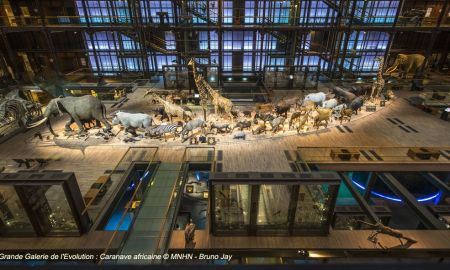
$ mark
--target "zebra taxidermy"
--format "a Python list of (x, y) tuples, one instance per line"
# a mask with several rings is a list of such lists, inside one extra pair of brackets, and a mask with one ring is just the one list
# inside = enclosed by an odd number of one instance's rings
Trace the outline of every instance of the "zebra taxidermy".
[(178, 125), (176, 124), (167, 124), (165, 125), (151, 126), (146, 129), (145, 135), (150, 137), (153, 138), (160, 138), (164, 135), (164, 139), (167, 143), (167, 139), (166, 134), (169, 133), (173, 135), (174, 139), (175, 140), (178, 135), (178, 130), (177, 132)]

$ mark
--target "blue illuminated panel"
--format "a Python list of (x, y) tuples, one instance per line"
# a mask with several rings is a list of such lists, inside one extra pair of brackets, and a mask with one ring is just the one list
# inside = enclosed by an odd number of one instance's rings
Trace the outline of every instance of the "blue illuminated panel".
[(161, 71), (163, 66), (166, 65), (173, 65), (176, 60), (176, 56), (174, 55), (166, 55), (158, 53), (156, 55), (157, 68), (160, 72)]
[(114, 75), (121, 71), (137, 71), (142, 70), (142, 63), (140, 58), (134, 57), (122, 57), (119, 51), (134, 51), (139, 49), (139, 44), (126, 35), (110, 31), (94, 32), (90, 35), (87, 33), (84, 34), (87, 48), (89, 52), (89, 58), (92, 69), (94, 73), (101, 73), (105, 75)]
[[(385, 32), (373, 31), (353, 31), (350, 35), (347, 47), (347, 55), (351, 54), (352, 56), (345, 59), (344, 64), (344, 68), (351, 70), (355, 72), (376, 72), (379, 66), (377, 61), (374, 60), (378, 57), (383, 57), (387, 49), (388, 44), (389, 40), (389, 34)], [(344, 43), (340, 46), (343, 48), (345, 44)]]
[(369, 1), (365, 0), (357, 0), (355, 8), (355, 17), (359, 19), (362, 23), (366, 24), (393, 24), (395, 19), (396, 14), (399, 7), (399, 1), (385, 1), (371, 0)]
[[(257, 11), (256, 23), (261, 24), (261, 23), (270, 24), (289, 24), (289, 16), (291, 7), (290, 5), (290, 1), (280, 1), (276, 0), (272, 1), (265, 0), (267, 1), (256, 1), (258, 6)], [(255, 5), (255, 3), (250, 3), (251, 1), (246, 1), (246, 8), (245, 13), (246, 19), (246, 23), (254, 23), (255, 21), (252, 14), (253, 10), (252, 9)]]
[[(131, 21), (129, 12), (128, 1), (124, 0), (113, 0), (115, 1), (107, 0), (85, 0), (87, 1), (76, 0), (75, 2), (78, 13), (80, 17), (80, 23), (103, 24), (107, 24), (116, 23), (120, 24), (125, 23), (130, 23)], [(84, 7), (82, 2), (86, 3)]]
[[(403, 201), (399, 198), (395, 196), (383, 194), (375, 191), (371, 191), (371, 194), (377, 197), (392, 201), (397, 202), (401, 202)], [(441, 194), (440, 190), (439, 192), (435, 193), (436, 194), (431, 194), (427, 196), (417, 198), (415, 199), (419, 202), (427, 202), (432, 201), (439, 197)], [(365, 187), (356, 181), (354, 180), (352, 180), (353, 184), (362, 190), (365, 190)]]
[(233, 22), (233, 1), (225, 0), (223, 0), (223, 15), (222, 22), (225, 24), (232, 24)]
[(337, 12), (328, 6), (325, 2), (317, 0), (318, 1), (314, 0), (310, 1), (300, 1), (300, 13), (299, 24), (315, 24), (317, 25), (332, 24), (337, 16)]
[(224, 52), (223, 55), (223, 71), (232, 71), (232, 53), (226, 52)]
[(197, 0), (193, 1), (187, 1), (188, 9), (192, 14), (193, 16), (192, 20), (194, 24), (206, 24), (208, 23), (207, 19), (209, 15), (209, 18), (210, 22), (215, 23), (219, 22), (218, 21), (218, 1), (216, 0), (208, 0), (210, 1), (202, 0)]
[(176, 42), (175, 35), (174, 33), (170, 31), (166, 31), (165, 34), (166, 49), (169, 50), (176, 50)]
[(168, 1), (146, 0), (140, 0), (139, 2), (140, 6), (140, 10), (142, 18), (142, 23), (153, 23), (158, 24), (162, 23), (161, 20), (160, 13), (167, 13), (165, 17), (163, 15), (164, 23), (174, 24), (173, 5), (172, 1)]

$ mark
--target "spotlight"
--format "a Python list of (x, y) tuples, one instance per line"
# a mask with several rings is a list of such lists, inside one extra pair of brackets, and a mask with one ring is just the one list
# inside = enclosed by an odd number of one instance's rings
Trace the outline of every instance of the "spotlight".
[(215, 77), (211, 77), (210, 80), (211, 82), (215, 82)]
[(245, 77), (241, 79), (244, 81), (247, 81), (247, 78)]
[(289, 79), (292, 80), (294, 79), (294, 76), (293, 75), (289, 75)]
[(232, 78), (230, 77), (229, 76), (228, 81), (232, 81)]

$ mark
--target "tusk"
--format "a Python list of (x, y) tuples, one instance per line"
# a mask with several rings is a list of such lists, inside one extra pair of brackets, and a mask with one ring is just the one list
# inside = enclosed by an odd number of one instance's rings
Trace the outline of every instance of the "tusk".
[(391, 73), (398, 69), (398, 66), (393, 66), (395, 67), (391, 67), (386, 70), (386, 73)]
[(45, 117), (44, 118), (35, 123), (34, 123), (30, 125), (26, 127), (28, 128), (33, 128), (38, 126), (46, 122), (48, 119), (49, 118)]

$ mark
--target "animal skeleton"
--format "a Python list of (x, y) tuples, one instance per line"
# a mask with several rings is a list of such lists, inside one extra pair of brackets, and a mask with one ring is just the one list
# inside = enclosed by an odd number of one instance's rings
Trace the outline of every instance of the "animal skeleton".
[(363, 224), (365, 224), (369, 226), (373, 229), (373, 232), (369, 235), (368, 240), (374, 243), (379, 245), (384, 248), (379, 242), (377, 236), (379, 234), (383, 234), (391, 236), (396, 238), (399, 240), (402, 247), (406, 245), (402, 242), (402, 239), (406, 240), (407, 242), (412, 244), (417, 243), (417, 241), (404, 235), (399, 231), (384, 225), (380, 222), (378, 222), (374, 224), (360, 220), (356, 220), (359, 222)]

